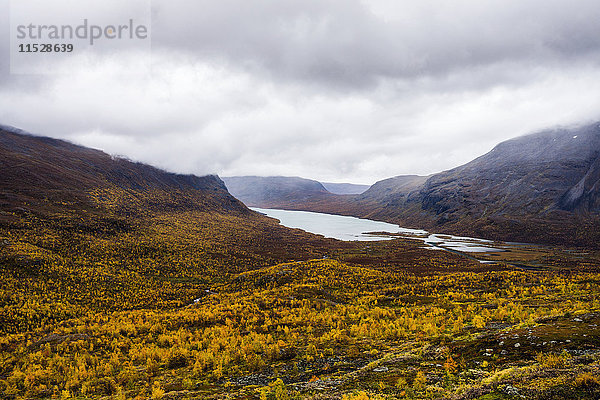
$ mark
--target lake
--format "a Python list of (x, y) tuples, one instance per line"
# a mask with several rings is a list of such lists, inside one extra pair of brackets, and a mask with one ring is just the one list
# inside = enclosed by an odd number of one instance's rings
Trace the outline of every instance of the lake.
[(389, 240), (400, 237), (422, 240), (425, 248), (474, 253), (479, 252), (496, 252), (505, 251), (504, 249), (493, 247), (491, 241), (482, 239), (439, 234), (432, 234), (424, 230), (404, 228), (397, 225), (378, 221), (347, 216), (334, 215), (314, 212), (256, 208), (252, 207), (253, 210), (279, 220), (281, 225), (288, 227), (301, 229), (307, 232), (322, 235), (326, 237), (346, 241), (366, 241)]
[(378, 232), (401, 233), (409, 235), (422, 235), (429, 234), (425, 231), (419, 230), (402, 228), (397, 225), (372, 220), (353, 217), (303, 211), (293, 211), (274, 209), (251, 208), (251, 209), (271, 217), (278, 219), (282, 225), (292, 228), (298, 228), (310, 233), (319, 234), (329, 238), (347, 241), (352, 241), (356, 240), (363, 241), (388, 240), (394, 238), (389, 235), (377, 235), (369, 234), (369, 232)]

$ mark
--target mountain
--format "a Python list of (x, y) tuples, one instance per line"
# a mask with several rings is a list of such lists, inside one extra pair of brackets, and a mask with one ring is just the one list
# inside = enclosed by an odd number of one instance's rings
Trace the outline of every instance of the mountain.
[(517, 138), (501, 143), (488, 153), (463, 166), (436, 175), (427, 181), (422, 190), (424, 208), (433, 211), (442, 218), (452, 220), (462, 215), (467, 208), (474, 217), (480, 218), (492, 215), (508, 215), (519, 216), (542, 215), (561, 210), (576, 212), (599, 212), (600, 208), (598, 203), (599, 183), (600, 129), (596, 124), (584, 128), (573, 130), (551, 130)]
[(369, 189), (370, 185), (365, 185), (346, 183), (335, 183), (321, 182), (325, 189), (334, 194), (344, 195), (351, 194), (360, 194), (364, 192)]
[(368, 204), (360, 215), (378, 219), (445, 232), (514, 241), (597, 246), (600, 235), (600, 126), (596, 123), (582, 127), (550, 129), (502, 142), (486, 154), (462, 166), (427, 177), (397, 177), (379, 182), (353, 201), (363, 204), (368, 200)]
[(428, 177), (415, 175), (403, 175), (390, 178), (377, 182), (366, 191), (356, 198), (360, 201), (374, 201), (383, 204), (387, 207), (397, 207), (407, 202), (424, 184)]
[(224, 177), (223, 180), (228, 189), (231, 194), (249, 206), (255, 206), (269, 208), (293, 208), (294, 204), (304, 204), (308, 202), (314, 202), (334, 196), (320, 182), (312, 180), (296, 177), (286, 177), (278, 176), (272, 177), (243, 176), (239, 177)]
[(582, 127), (550, 129), (502, 142), (486, 154), (462, 166), (426, 177), (413, 175), (398, 176), (377, 182), (362, 194), (338, 195), (327, 192), (325, 187), (317, 182), (298, 178), (236, 178), (236, 185), (230, 188), (233, 194), (248, 204), (257, 206), (331, 213), (375, 219), (399, 224), (407, 227), (428, 229), (434, 231), (504, 240), (589, 246), (597, 247), (600, 242), (600, 125), (596, 123)]
[[(170, 173), (148, 165), (111, 156), (101, 151), (46, 137), (35, 136), (13, 128), (1, 127), (0, 132), (0, 247), (3, 251), (7, 242), (21, 243), (15, 249), (42, 248), (60, 253), (61, 259), (77, 264), (71, 271), (85, 271), (89, 266), (88, 259), (82, 259), (80, 252), (94, 252), (97, 258), (93, 263), (119, 259), (118, 264), (124, 268), (112, 271), (130, 279), (125, 271), (137, 271), (138, 266), (155, 272), (162, 279), (168, 279), (167, 272), (182, 268), (181, 274), (205, 278), (209, 275), (256, 268), (279, 262), (320, 258), (330, 250), (333, 240), (282, 226), (275, 220), (252, 211), (229, 193), (223, 181), (217, 176), (196, 176)], [(26, 268), (28, 273), (38, 273), (27, 269), (27, 259), (17, 255), (9, 261), (19, 268)], [(161, 263), (146, 264), (146, 257), (161, 258)], [(8, 262), (0, 251), (0, 267)], [(141, 304), (154, 301), (146, 298)], [(106, 290), (119, 289), (109, 285)]]
[(463, 232), (471, 231), (493, 237), (503, 237), (529, 241), (532, 239), (559, 243), (565, 240), (583, 243), (592, 243), (599, 235), (597, 227), (600, 210), (600, 126), (596, 123), (585, 127), (552, 129), (520, 137), (500, 143), (488, 153), (462, 166), (432, 176), (423, 185), (418, 196), (421, 207), (435, 218), (435, 225)]
[(65, 141), (44, 137), (34, 136), (13, 128), (1, 127), (0, 135), (0, 221), (14, 219), (15, 214), (30, 213), (50, 214), (60, 211), (83, 210), (87, 212), (97, 212), (100, 203), (130, 213), (148, 212), (154, 210), (189, 209), (243, 214), (249, 212), (243, 204), (229, 194), (223, 182), (216, 176), (206, 176), (182, 175), (166, 172), (148, 165), (110, 156), (101, 151), (80, 146)]

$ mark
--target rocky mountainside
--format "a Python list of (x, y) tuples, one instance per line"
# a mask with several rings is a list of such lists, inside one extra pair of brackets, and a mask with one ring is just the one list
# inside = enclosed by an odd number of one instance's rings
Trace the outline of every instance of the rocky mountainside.
[(427, 180), (421, 191), (423, 208), (430, 210), (445, 219), (451, 220), (464, 215), (468, 209), (473, 217), (484, 217), (492, 215), (539, 216), (558, 210), (577, 212), (599, 212), (598, 195), (600, 188), (598, 172), (600, 152), (600, 127), (595, 124), (584, 128), (550, 130), (513, 139), (499, 144), (488, 153), (463, 166), (433, 176)]
[(463, 231), (473, 230), (477, 233), (523, 240), (542, 239), (546, 242), (560, 242), (565, 239), (591, 243), (599, 235), (596, 226), (600, 211), (599, 203), (600, 185), (600, 125), (593, 125), (572, 129), (553, 129), (513, 139), (499, 144), (488, 153), (460, 167), (434, 175), (427, 180), (419, 192), (419, 199), (422, 209), (428, 211), (435, 219), (436, 225)]
[[(600, 215), (599, 199), (600, 187), (600, 125), (596, 123), (584, 127), (547, 130), (509, 140), (499, 144), (488, 153), (462, 166), (424, 178), (420, 177), (409, 182), (405, 176), (379, 182), (357, 200), (364, 200), (368, 194), (372, 209), (367, 215), (375, 218), (442, 231), (501, 239), (533, 242), (583, 244), (592, 246), (600, 234), (598, 222)], [(379, 186), (386, 190), (372, 190)]]

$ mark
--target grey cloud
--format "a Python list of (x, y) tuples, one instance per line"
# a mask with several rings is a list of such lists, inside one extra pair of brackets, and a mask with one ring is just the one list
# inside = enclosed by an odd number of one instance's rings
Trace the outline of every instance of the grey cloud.
[(0, 0), (0, 88), (9, 78), (10, 66), (9, 47), (10, 49), (9, 32), (9, 4), (8, 0)]
[(403, 173), (431, 173), (461, 164), (491, 149), (499, 141), (548, 126), (600, 118), (599, 36), (596, 27), (600, 11), (597, 1), (508, 1), (378, 1), (291, 0), (215, 1), (154, 0), (152, 73), (139, 73), (137, 55), (119, 51), (93, 62), (81, 56), (69, 75), (21, 76), (0, 73), (0, 122), (43, 134), (60, 137), (153, 164), (175, 172), (232, 175), (295, 175), (330, 181), (348, 180), (365, 183)]
[(264, 0), (250, 2), (229, 0), (219, 2), (155, 1), (154, 42), (157, 47), (180, 48), (200, 56), (228, 62), (235, 67), (260, 70), (277, 78), (360, 87), (368, 86), (382, 79), (409, 79), (420, 76), (442, 76), (461, 69), (510, 62), (560, 64), (567, 56), (572, 63), (585, 59), (597, 62), (600, 51), (600, 37), (597, 33), (597, 23), (600, 19), (600, 7), (595, 0), (583, 0), (568, 4), (564, 1), (456, 1), (392, 2), (388, 21), (369, 10), (368, 2), (324, 0), (293, 1), (285, 0), (275, 2)]

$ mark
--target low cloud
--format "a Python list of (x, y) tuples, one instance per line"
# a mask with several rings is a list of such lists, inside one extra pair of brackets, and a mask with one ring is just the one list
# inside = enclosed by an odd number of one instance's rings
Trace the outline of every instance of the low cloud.
[(230, 175), (295, 175), (323, 180), (368, 183), (391, 176), (410, 173), (429, 174), (464, 163), (492, 148), (499, 141), (557, 124), (583, 123), (600, 117), (600, 40), (595, 29), (600, 16), (600, 4), (586, 0), (567, 7), (565, 1), (493, 1), (485, 3), (461, 1), (450, 3), (431, 1), (399, 5), (395, 2), (288, 1), (222, 2), (154, 1), (152, 66), (146, 71), (139, 55), (120, 52), (95, 59), (81, 57), (68, 75), (12, 76), (0, 63), (0, 123), (14, 125), (30, 131), (66, 139), (179, 172)]

